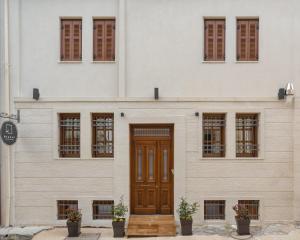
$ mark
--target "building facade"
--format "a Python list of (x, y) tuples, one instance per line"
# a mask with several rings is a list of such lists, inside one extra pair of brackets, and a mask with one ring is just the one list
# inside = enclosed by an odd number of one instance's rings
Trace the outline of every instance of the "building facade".
[[(300, 221), (300, 121), (298, 92), (300, 80), (300, 46), (299, 3), (295, 0), (226, 0), (155, 0), (151, 1), (141, 0), (42, 0), (6, 0), (9, 42), (3, 49), (7, 48), (9, 74), (0, 78), (3, 89), (10, 83), (9, 94), (3, 94), (2, 100), (12, 113), (20, 109), (21, 118), (17, 143), (9, 148), (2, 143), (2, 180), (1, 185), (2, 223), (16, 225), (65, 225), (65, 211), (68, 207), (82, 209), (83, 225), (99, 226), (110, 225), (110, 206), (122, 196), (129, 207), (129, 214), (175, 214), (181, 196), (200, 203), (200, 209), (193, 220), (197, 223), (234, 223), (233, 205), (237, 203), (247, 204), (254, 224)], [(280, 100), (276, 94), (290, 82), (294, 84), (295, 94)], [(33, 97), (33, 88), (38, 89), (40, 96)]]

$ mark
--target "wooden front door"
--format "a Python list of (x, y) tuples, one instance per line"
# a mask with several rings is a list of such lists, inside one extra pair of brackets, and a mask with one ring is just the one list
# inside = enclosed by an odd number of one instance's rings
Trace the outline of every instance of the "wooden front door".
[(131, 128), (131, 205), (131, 214), (173, 214), (173, 163), (173, 125), (132, 125)]

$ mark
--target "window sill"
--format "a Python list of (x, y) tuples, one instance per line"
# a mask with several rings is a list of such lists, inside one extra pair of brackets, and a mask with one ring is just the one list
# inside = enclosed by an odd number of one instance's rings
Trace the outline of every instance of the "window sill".
[(227, 62), (225, 61), (202, 61), (202, 63), (211, 64), (224, 64)]
[(58, 63), (61, 64), (67, 64), (71, 63), (76, 64), (84, 62), (82, 61), (63, 61), (59, 60)]
[(201, 155), (200, 160), (203, 161), (215, 161), (219, 160), (224, 161), (257, 161), (264, 160), (264, 158), (262, 157), (231, 157), (233, 158), (227, 157), (202, 157)]
[(205, 220), (203, 221), (207, 224), (222, 224), (227, 220), (223, 219), (224, 220), (217, 219), (213, 220), (215, 219), (208, 219), (210, 220)]
[(107, 64), (112, 64), (116, 63), (115, 59), (114, 61), (91, 61), (91, 63), (100, 64), (98, 63), (102, 64), (100, 63)]
[(235, 61), (235, 63), (258, 63), (261, 61), (257, 60), (259, 61)]

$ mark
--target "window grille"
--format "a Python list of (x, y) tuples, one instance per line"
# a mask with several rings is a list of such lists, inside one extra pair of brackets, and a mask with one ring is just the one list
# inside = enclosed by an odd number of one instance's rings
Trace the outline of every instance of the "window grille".
[(170, 135), (170, 128), (134, 128), (134, 132), (133, 132), (135, 137), (154, 137), (158, 136), (169, 137)]
[(240, 200), (239, 199), (238, 204), (244, 205), (248, 210), (248, 213), (251, 220), (258, 220), (259, 218), (259, 200)]
[(59, 126), (60, 130), (60, 145), (58, 146), (59, 154), (60, 157), (80, 157), (80, 114), (78, 113), (63, 113), (65, 114), (60, 114)]
[(114, 114), (112, 113), (93, 113), (92, 116), (92, 156), (95, 157), (113, 157), (114, 153)]
[(112, 211), (113, 209), (114, 201), (112, 200), (94, 200), (93, 203), (93, 219), (112, 219), (113, 217)]
[(207, 113), (203, 114), (203, 157), (224, 157), (225, 155), (225, 129), (226, 123), (225, 118), (225, 114), (205, 114)]
[(236, 156), (239, 157), (257, 157), (258, 155), (258, 114), (237, 114), (236, 117)]
[(204, 219), (207, 220), (224, 220), (225, 218), (225, 200), (205, 200), (204, 203)]
[(78, 201), (76, 200), (58, 200), (57, 203), (57, 218), (58, 220), (62, 220), (67, 219), (67, 211), (70, 210), (78, 210)]

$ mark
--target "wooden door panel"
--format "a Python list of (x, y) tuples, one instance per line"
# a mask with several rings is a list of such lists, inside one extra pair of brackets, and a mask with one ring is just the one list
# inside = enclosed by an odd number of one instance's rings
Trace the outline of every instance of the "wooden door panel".
[[(151, 137), (142, 137), (132, 138), (131, 144), (131, 212), (134, 214), (173, 214), (173, 177), (172, 173), (173, 165), (172, 138), (164, 136), (160, 137), (159, 136)], [(168, 131), (161, 131), (165, 133)]]

